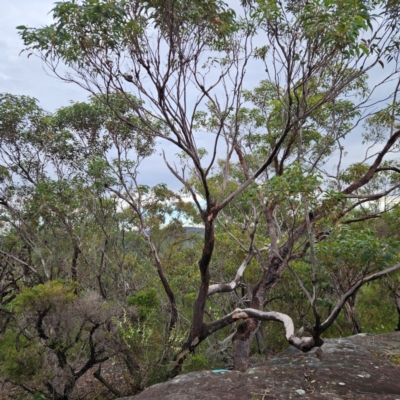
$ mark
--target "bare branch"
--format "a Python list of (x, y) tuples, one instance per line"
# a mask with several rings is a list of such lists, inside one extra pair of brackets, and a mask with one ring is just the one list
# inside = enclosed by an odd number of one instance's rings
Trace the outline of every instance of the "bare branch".
[(27, 263), (13, 255), (8, 253), (1, 250), (0, 251), (1, 254), (14, 260), (22, 265), (23, 265), (29, 269), (33, 272), (38, 276), (40, 276), (39, 275), (36, 269)]

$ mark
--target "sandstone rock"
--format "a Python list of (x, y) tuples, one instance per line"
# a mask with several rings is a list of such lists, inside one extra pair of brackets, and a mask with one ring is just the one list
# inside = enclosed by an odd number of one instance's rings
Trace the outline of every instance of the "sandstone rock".
[(178, 376), (172, 380), (150, 387), (138, 395), (120, 400), (236, 400), (309, 399), (320, 400), (324, 399), (335, 400), (360, 399), (373, 400), (400, 400), (400, 366), (390, 362), (392, 358), (400, 358), (400, 331), (388, 334), (376, 335), (361, 334), (346, 338), (328, 339), (320, 350), (314, 349), (310, 352), (304, 354), (292, 347), (288, 349), (278, 357), (266, 360), (265, 365), (249, 369), (244, 373), (233, 371), (223, 372), (201, 371)]

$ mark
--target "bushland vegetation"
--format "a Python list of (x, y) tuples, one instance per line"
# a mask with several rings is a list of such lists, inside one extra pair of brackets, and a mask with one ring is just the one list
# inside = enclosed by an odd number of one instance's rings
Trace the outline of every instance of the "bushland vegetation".
[[(221, 1), (145, 1), (89, 0), (56, 2), (53, 11), (54, 24), (40, 28), (18, 26), (26, 51), (41, 58), (50, 72), (89, 91), (88, 102), (74, 103), (49, 114), (32, 98), (3, 93), (0, 98), (1, 321), (0, 376), (34, 398), (73, 399), (79, 379), (91, 373), (112, 397), (132, 394), (183, 371), (215, 367), (248, 368), (251, 356), (277, 351), (289, 343), (305, 351), (322, 344), (324, 337), (400, 329), (399, 232), (399, 101), (399, 4), (391, 1), (243, 1), (235, 10)], [(165, 166), (183, 188), (176, 190), (164, 183), (151, 187), (140, 180), (144, 159), (161, 153)], [(108, 362), (121, 366), (124, 384), (109, 381), (102, 374), (102, 365)], [(163, 152), (163, 142), (176, 147), (174, 159)], [(258, 70), (257, 85), (249, 85), (250, 69)]]

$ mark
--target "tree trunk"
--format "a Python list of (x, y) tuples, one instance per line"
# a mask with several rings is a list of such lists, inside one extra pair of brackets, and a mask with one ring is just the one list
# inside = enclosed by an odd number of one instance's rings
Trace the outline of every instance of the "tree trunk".
[(72, 259), (71, 270), (71, 277), (72, 281), (77, 282), (78, 282), (78, 271), (77, 264), (79, 255), (81, 251), (79, 245), (77, 241), (74, 241), (73, 246), (74, 246), (74, 250)]
[(199, 261), (199, 267), (201, 278), (201, 285), (194, 304), (194, 311), (190, 336), (191, 341), (201, 337), (204, 329), (204, 320), (205, 308), (208, 295), (208, 289), (210, 281), (210, 276), (209, 267), (214, 248), (214, 220), (210, 218), (210, 220), (205, 221), (204, 245), (203, 248), (202, 255)]
[(258, 349), (258, 353), (262, 355), (264, 355), (267, 353), (266, 348), (264, 334), (262, 330), (261, 323), (260, 324), (258, 329), (256, 332), (256, 337)]
[(214, 225), (216, 215), (213, 214), (213, 210), (209, 207), (208, 211), (203, 219), (205, 223), (204, 244), (201, 257), (199, 261), (199, 267), (201, 279), (201, 284), (194, 305), (193, 315), (191, 327), (188, 339), (183, 345), (179, 354), (177, 355), (174, 366), (171, 373), (171, 377), (174, 376), (181, 371), (182, 365), (187, 353), (194, 350), (194, 348), (208, 335), (206, 331), (206, 325), (204, 322), (204, 317), (210, 279), (209, 267), (214, 248), (214, 244), (215, 240), (214, 235)]
[[(259, 327), (259, 321), (250, 318), (245, 320), (239, 325), (238, 330), (233, 339), (234, 369), (240, 371), (245, 371), (249, 366), (250, 347)], [(264, 272), (263, 276), (253, 289), (252, 293), (251, 308), (261, 310), (263, 305), (266, 291), (270, 289), (275, 285), (284, 269), (283, 262), (277, 257), (272, 257), (270, 261), (270, 268)]]
[(398, 321), (397, 326), (395, 330), (396, 331), (400, 331), (400, 292), (398, 291), (395, 292), (395, 297), (396, 307), (398, 315)]
[(235, 370), (243, 372), (249, 368), (250, 347), (252, 342), (255, 335), (258, 330), (260, 322), (251, 318), (247, 318), (244, 322), (240, 324), (236, 333), (233, 338), (233, 345), (234, 367)]
[(362, 332), (362, 328), (357, 319), (356, 310), (356, 299), (355, 295), (349, 298), (344, 309), (344, 314), (347, 321), (351, 327), (352, 331), (352, 334), (358, 334)]

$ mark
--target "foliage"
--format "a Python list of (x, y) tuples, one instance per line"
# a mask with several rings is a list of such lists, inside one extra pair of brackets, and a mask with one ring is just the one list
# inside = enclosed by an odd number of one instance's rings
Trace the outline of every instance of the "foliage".
[[(364, 326), (373, 330), (371, 320), (387, 328), (395, 318), (394, 305), (376, 303), (376, 296), (394, 299), (399, 291), (398, 278), (384, 276), (398, 269), (398, 224), (399, 164), (387, 155), (399, 149), (397, 88), (378, 102), (367, 75), (391, 62), (391, 68), (383, 68), (382, 83), (398, 77), (398, 6), (382, 0), (244, 1), (236, 8), (221, 1), (155, 0), (83, 0), (57, 2), (53, 9), (53, 23), (42, 28), (18, 27), (26, 50), (39, 56), (51, 71), (66, 81), (77, 83), (91, 94), (86, 102), (73, 102), (51, 114), (43, 110), (36, 99), (8, 94), (0, 95), (0, 263), (1, 332), (9, 346), (0, 346), (0, 367), (5, 377), (28, 392), (59, 399), (73, 398), (75, 384), (92, 368), (112, 360), (122, 366), (127, 383), (121, 390), (99, 378), (115, 396), (135, 393), (177, 373), (231, 363), (229, 352), (233, 347), (235, 368), (245, 370), (249, 353), (279, 350), (287, 341), (282, 329), (292, 322), (310, 331), (311, 336), (292, 335), (289, 341), (305, 351), (321, 343), (320, 335), (347, 334)], [(163, 156), (167, 167), (183, 188), (178, 192), (163, 182), (152, 186), (142, 180), (143, 161), (157, 152)], [(365, 128), (363, 139), (368, 148), (365, 157), (344, 165), (347, 143), (363, 120)], [(260, 83), (251, 89), (246, 72), (252, 64), (260, 73)], [(167, 156), (164, 145), (175, 146), (176, 161)], [(252, 344), (252, 338), (265, 335), (267, 346)], [(285, 313), (285, 325), (274, 324), (277, 318)], [(70, 68), (66, 74), (58, 69), (61, 62)]]
[(22, 292), (13, 303), (14, 306), (17, 313), (21, 313), (30, 311), (43, 312), (55, 306), (63, 306), (71, 302), (76, 299), (76, 294), (74, 285), (65, 285), (61, 280), (53, 280), (55, 281), (50, 281), (31, 288), (27, 287), (23, 288)]
[(158, 298), (158, 294), (156, 288), (150, 288), (146, 290), (142, 290), (138, 292), (133, 296), (128, 298), (127, 301), (128, 304), (139, 308), (139, 316), (144, 319), (146, 319), (151, 316), (160, 305), (160, 302)]
[(360, 292), (357, 307), (360, 323), (364, 331), (376, 334), (394, 331), (396, 327), (396, 317), (397, 311), (391, 295), (382, 284), (377, 284), (376, 283), (363, 287)]
[(350, 283), (360, 274), (365, 274), (375, 270), (383, 269), (389, 265), (393, 264), (398, 259), (398, 242), (391, 239), (392, 238), (382, 239), (377, 237), (375, 232), (368, 230), (357, 230), (346, 227), (341, 227), (331, 233), (327, 239), (317, 245), (317, 251), (318, 257), (322, 264), (329, 272), (342, 274)]

